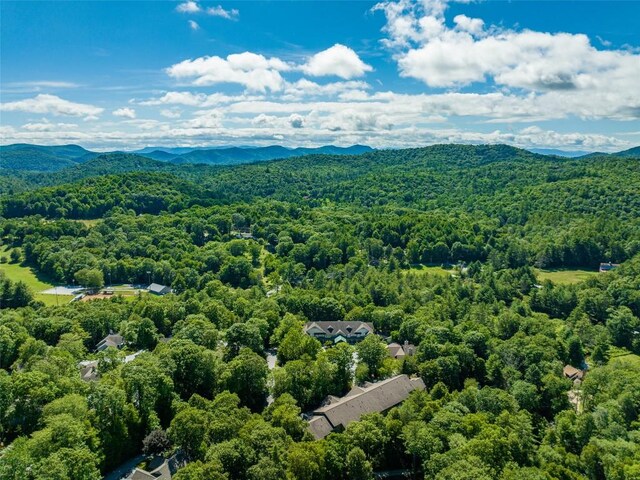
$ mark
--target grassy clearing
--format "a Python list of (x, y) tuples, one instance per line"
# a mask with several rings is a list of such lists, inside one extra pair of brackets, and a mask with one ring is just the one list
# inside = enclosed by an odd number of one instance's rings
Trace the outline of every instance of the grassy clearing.
[(567, 269), (559, 269), (549, 270), (535, 269), (536, 274), (540, 282), (548, 280), (558, 284), (575, 284), (586, 280), (599, 274), (597, 271), (576, 269), (575, 270)]
[(609, 364), (630, 365), (640, 367), (640, 356), (634, 354), (623, 348), (611, 346), (609, 350), (610, 359), (609, 360)]
[[(22, 281), (33, 291), (35, 300), (41, 301), (46, 305), (50, 305), (63, 304), (69, 302), (73, 296), (65, 295), (58, 295), (57, 300), (55, 295), (43, 294), (39, 292), (49, 289), (54, 286), (49, 279), (37, 272), (32, 268), (23, 264), (9, 263), (1, 263), (0, 270), (5, 274), (7, 278), (15, 282)], [(4, 255), (8, 256), (9, 252), (6, 245), (0, 248), (0, 255)]]
[(441, 266), (415, 265), (413, 265), (408, 269), (403, 271), (410, 273), (424, 275), (429, 274), (445, 276), (449, 276), (455, 273), (454, 268), (448, 269)]
[[(0, 263), (0, 269), (11, 281), (22, 281), (35, 292), (39, 292), (53, 287), (53, 284), (45, 277), (37, 273), (33, 268), (17, 263)], [(9, 252), (6, 245), (0, 249), (0, 255), (8, 257)]]
[(101, 219), (77, 219), (73, 221), (75, 221), (81, 223), (87, 227), (89, 228), (93, 227), (103, 220)]

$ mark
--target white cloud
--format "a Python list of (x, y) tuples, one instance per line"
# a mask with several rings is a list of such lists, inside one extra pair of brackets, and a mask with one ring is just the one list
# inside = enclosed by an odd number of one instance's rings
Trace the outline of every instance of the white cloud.
[(194, 1), (187, 1), (182, 3), (181, 3), (176, 7), (176, 11), (180, 12), (181, 13), (197, 13), (201, 11), (201, 9), (199, 5)]
[(239, 11), (236, 9), (225, 10), (220, 4), (215, 7), (209, 7), (206, 11), (207, 15), (215, 16), (223, 18), (233, 20), (231, 19), (236, 19), (239, 15)]
[(478, 35), (482, 34), (484, 26), (484, 21), (480, 19), (475, 18), (471, 18), (461, 14), (454, 17), (454, 23), (456, 24), (456, 28), (474, 35)]
[(497, 84), (539, 91), (593, 87), (612, 75), (616, 77), (619, 73), (640, 75), (640, 57), (625, 51), (600, 51), (593, 47), (586, 35), (562, 33), (544, 33), (527, 30), (517, 31), (493, 27), (485, 32), (483, 20), (458, 15), (454, 19), (457, 28), (449, 29), (445, 23), (444, 2), (435, 2), (438, 8), (428, 8), (434, 2), (410, 3), (404, 0), (379, 4), (376, 8), (385, 12), (388, 22), (385, 29), (390, 36), (387, 43), (391, 46), (401, 46), (396, 55), (402, 75), (418, 79), (433, 87), (449, 87), (481, 82), (491, 77)]
[(21, 129), (32, 132), (42, 132), (55, 131), (66, 130), (79, 127), (77, 124), (67, 123), (52, 123), (44, 117), (40, 123), (36, 122), (24, 124)]
[(136, 119), (136, 113), (134, 109), (128, 107), (125, 107), (114, 110), (112, 113), (114, 116), (132, 119)]
[(216, 56), (207, 56), (181, 62), (166, 69), (167, 75), (179, 79), (193, 79), (193, 84), (197, 86), (204, 86), (222, 83), (234, 83), (242, 85), (249, 90), (263, 92), (267, 90), (278, 91), (282, 89), (284, 82), (280, 72), (290, 70), (290, 66), (276, 57), (269, 58), (249, 52), (238, 54), (233, 54), (226, 57), (226, 59)]
[(189, 20), (188, 23), (190, 28), (195, 31), (199, 30), (200, 28), (199, 24), (193, 20)]
[(133, 99), (130, 102), (145, 106), (164, 105), (168, 105), (172, 104), (177, 105), (207, 107), (241, 101), (248, 101), (262, 99), (262, 96), (250, 95), (228, 95), (220, 93), (215, 93), (208, 95), (201, 93), (196, 93), (185, 91), (173, 91), (166, 92), (163, 96), (142, 101)]
[(298, 114), (291, 114), (289, 118), (289, 123), (291, 127), (296, 129), (303, 128), (305, 123), (305, 118)]
[(355, 91), (356, 90), (361, 91), (370, 89), (370, 85), (362, 81), (354, 81), (334, 82), (322, 85), (304, 78), (294, 82), (285, 84), (284, 91), (285, 99), (294, 99), (313, 96), (333, 96)]
[(180, 110), (174, 109), (163, 109), (160, 111), (160, 115), (166, 118), (172, 119), (176, 119), (181, 117), (182, 113)]
[(364, 63), (359, 57), (356, 52), (350, 48), (340, 44), (335, 45), (310, 57), (307, 62), (301, 67), (302, 71), (309, 75), (316, 76), (323, 76), (334, 75), (346, 79), (350, 79), (363, 76), (365, 73), (373, 71), (372, 67)]
[(597, 50), (586, 35), (580, 34), (538, 32), (529, 30), (520, 31), (494, 26), (485, 27), (483, 20), (460, 15), (454, 18), (455, 28), (450, 28), (445, 22), (446, 1), (427, 0), (415, 3), (407, 0), (381, 2), (373, 9), (383, 11), (388, 19), (384, 30), (388, 36), (384, 43), (392, 50), (402, 76), (420, 80), (430, 87), (453, 88), (482, 84), (486, 88), (493, 88), (493, 83), (519, 96), (522, 102), (538, 107), (544, 106), (581, 117), (627, 119), (640, 118), (640, 91), (637, 80), (640, 76), (640, 54), (627, 50)]
[(104, 109), (92, 105), (72, 102), (50, 94), (38, 94), (36, 97), (12, 102), (0, 103), (0, 110), (7, 111), (20, 111), (32, 113), (74, 116), (93, 118), (102, 113)]
[(10, 87), (35, 88), (33, 89), (50, 88), (56, 88), (60, 89), (77, 88), (82, 85), (72, 82), (60, 81), (27, 81), (25, 82), (9, 82), (2, 85)]

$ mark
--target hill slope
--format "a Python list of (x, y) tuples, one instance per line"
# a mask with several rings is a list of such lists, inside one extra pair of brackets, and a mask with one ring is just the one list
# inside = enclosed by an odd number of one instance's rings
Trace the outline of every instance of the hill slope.
[(97, 153), (91, 152), (77, 145), (47, 146), (24, 144), (14, 144), (6, 146), (0, 146), (0, 168), (5, 169), (23, 171), (32, 171), (49, 172), (56, 171), (85, 162), (98, 155)]

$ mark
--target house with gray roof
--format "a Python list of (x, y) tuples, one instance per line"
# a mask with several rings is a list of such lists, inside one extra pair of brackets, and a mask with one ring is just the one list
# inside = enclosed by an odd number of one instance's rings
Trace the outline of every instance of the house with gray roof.
[(155, 283), (153, 283), (148, 286), (147, 290), (151, 293), (157, 295), (165, 295), (171, 293), (173, 291), (170, 287), (163, 285)]
[(180, 467), (184, 465), (185, 461), (182, 455), (175, 454), (171, 457), (166, 459), (160, 456), (151, 459), (149, 466), (149, 472), (140, 468), (134, 468), (124, 480), (170, 480)]
[(111, 333), (104, 338), (96, 345), (96, 351), (99, 352), (104, 350), (109, 347), (113, 347), (119, 349), (124, 345), (124, 340), (122, 336), (118, 334)]
[(413, 356), (416, 350), (416, 346), (406, 341), (402, 344), (396, 343), (392, 343), (387, 346), (387, 349), (391, 357), (397, 359), (402, 359), (408, 356)]
[(363, 414), (378, 412), (382, 413), (397, 405), (406, 399), (413, 390), (425, 390), (425, 385), (421, 378), (411, 378), (403, 374), (372, 384), (367, 383), (362, 387), (355, 387), (345, 396), (340, 398), (330, 397), (328, 403), (322, 407), (314, 411), (308, 425), (309, 430), (316, 439), (322, 439), (335, 430), (344, 429), (349, 423), (359, 420)]
[(317, 322), (307, 322), (304, 327), (304, 333), (317, 339), (322, 342), (329, 341), (336, 343), (343, 341), (350, 343), (354, 343), (362, 340), (368, 335), (374, 333), (374, 326), (370, 323), (355, 321), (319, 321)]

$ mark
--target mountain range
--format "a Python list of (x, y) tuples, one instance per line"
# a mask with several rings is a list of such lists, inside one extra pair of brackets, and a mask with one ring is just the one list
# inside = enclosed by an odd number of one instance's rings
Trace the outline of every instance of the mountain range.
[[(371, 147), (360, 145), (356, 145), (348, 147), (326, 146), (315, 148), (289, 148), (275, 145), (264, 147), (217, 147), (213, 148), (165, 147), (149, 147), (128, 153), (133, 153), (154, 160), (176, 164), (232, 165), (315, 154), (352, 155), (372, 151)], [(104, 154), (87, 150), (77, 145), (48, 146), (24, 144), (14, 144), (0, 147), (0, 169), (22, 171), (45, 172), (54, 172), (82, 164)], [(107, 152), (111, 153), (125, 153), (123, 152)]]

